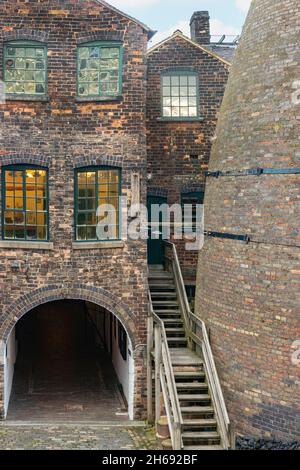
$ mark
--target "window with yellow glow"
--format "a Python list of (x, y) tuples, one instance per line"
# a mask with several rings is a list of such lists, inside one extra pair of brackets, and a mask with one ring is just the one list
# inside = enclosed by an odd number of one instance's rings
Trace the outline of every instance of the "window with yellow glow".
[(30, 167), (11, 167), (3, 169), (2, 190), (2, 199), (3, 203), (2, 210), (2, 222), (3, 238), (9, 240), (44, 241), (48, 240), (48, 193), (47, 170), (42, 168)]
[(101, 168), (81, 169), (76, 171), (75, 197), (76, 237), (77, 241), (117, 240), (120, 239), (120, 203), (119, 199), (121, 187), (121, 178), (119, 169), (111, 168)]

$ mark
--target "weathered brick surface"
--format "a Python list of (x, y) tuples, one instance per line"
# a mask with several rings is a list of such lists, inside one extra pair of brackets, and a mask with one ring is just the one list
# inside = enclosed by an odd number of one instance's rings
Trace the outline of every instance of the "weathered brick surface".
[[(266, 175), (256, 176), (208, 178), (205, 198), (206, 214), (206, 229), (215, 231), (249, 235), (253, 241), (249, 244), (229, 240), (207, 239), (199, 258), (199, 272), (196, 311), (207, 323), (211, 330), (212, 345), (230, 414), (239, 433), (267, 436), (271, 435), (284, 439), (299, 439), (300, 367), (292, 363), (292, 343), (300, 337), (300, 244), (299, 231), (300, 217), (299, 206), (300, 196), (299, 175)], [(217, 127), (217, 138), (213, 148), (209, 166), (210, 170), (242, 170), (252, 168), (288, 168), (299, 167), (299, 106), (293, 99), (294, 83), (299, 77), (299, 31), (300, 9), (298, 2), (266, 0), (254, 0), (231, 71)]]
[[(74, 232), (74, 168), (87, 165), (104, 164), (122, 167), (122, 194), (130, 196), (132, 171), (139, 171), (142, 177), (141, 197), (145, 202), (146, 192), (145, 182), (146, 162), (145, 116), (146, 79), (146, 55), (147, 33), (139, 24), (94, 1), (1, 1), (0, 12), (0, 63), (2, 63), (3, 42), (8, 39), (38, 39), (46, 42), (48, 46), (48, 89), (49, 99), (45, 102), (21, 101), (9, 101), (0, 107), (1, 130), (0, 135), (0, 165), (15, 163), (43, 164), (49, 168), (50, 202), (50, 237), (54, 245), (54, 251), (0, 249), (0, 339), (6, 340), (10, 330), (21, 316), (38, 304), (57, 299), (70, 298), (87, 300), (103, 305), (119, 316), (126, 326), (135, 346), (146, 343), (147, 290), (146, 242), (126, 242), (124, 249), (92, 250), (73, 250)], [(113, 39), (122, 40), (124, 44), (123, 97), (118, 101), (80, 103), (76, 101), (76, 49), (79, 42), (92, 40)], [(136, 352), (136, 378), (135, 401), (136, 417), (145, 416), (145, 370), (142, 348)], [(14, 260), (22, 262), (19, 272), (12, 272), (11, 265)], [(0, 393), (0, 409), (4, 401)]]
[[(203, 191), (205, 183), (204, 173), (207, 169), (211, 147), (211, 140), (214, 135), (218, 115), (228, 77), (229, 65), (205, 52), (178, 35), (173, 38), (148, 54), (148, 74), (147, 85), (148, 89), (147, 108), (147, 131), (148, 171), (152, 173), (153, 177), (149, 185), (152, 191), (156, 188), (157, 193), (165, 191), (169, 204), (181, 203), (181, 192), (188, 192)], [(196, 122), (183, 122), (161, 121), (161, 73), (174, 69), (196, 71), (199, 75), (199, 93), (200, 115), (202, 119)], [(197, 253), (185, 251), (185, 241), (176, 242), (184, 276), (187, 282), (195, 282), (197, 259)]]

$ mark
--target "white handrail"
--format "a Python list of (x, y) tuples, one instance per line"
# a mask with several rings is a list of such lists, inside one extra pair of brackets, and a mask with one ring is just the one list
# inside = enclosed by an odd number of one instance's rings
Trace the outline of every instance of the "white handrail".
[[(169, 246), (172, 250), (173, 259), (172, 268), (174, 272), (177, 291), (182, 300), (181, 304), (183, 307), (183, 315), (190, 344), (197, 339), (197, 344), (201, 346), (205, 369), (209, 384), (212, 397), (216, 410), (216, 416), (220, 430), (224, 447), (227, 448), (234, 444), (231, 441), (231, 425), (226, 406), (220, 382), (215, 363), (208, 335), (206, 326), (203, 320), (197, 317), (190, 309), (179, 261), (175, 244), (165, 240), (165, 245)], [(193, 333), (193, 326), (197, 325), (201, 330), (201, 338), (197, 336), (197, 333)]]
[[(171, 437), (173, 450), (180, 450), (183, 448), (182, 435), (183, 420), (176, 386), (167, 338), (164, 322), (155, 314), (152, 303), (151, 295), (149, 291), (149, 305), (150, 315), (153, 319), (154, 323), (159, 327), (162, 349), (161, 347), (161, 364), (159, 367), (161, 384), (168, 421)], [(154, 344), (154, 348), (159, 346)], [(170, 401), (168, 403), (168, 396)]]

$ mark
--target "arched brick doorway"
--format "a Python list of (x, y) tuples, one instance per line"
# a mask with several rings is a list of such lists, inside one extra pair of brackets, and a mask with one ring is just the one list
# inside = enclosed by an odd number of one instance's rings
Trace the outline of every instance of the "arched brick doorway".
[(0, 331), (1, 351), (0, 374), (2, 391), (1, 414), (5, 418), (8, 406), (9, 394), (7, 383), (8, 379), (7, 358), (9, 351), (9, 339), (15, 331), (16, 326), (21, 319), (25, 319), (33, 311), (46, 305), (50, 305), (56, 302), (71, 301), (83, 302), (87, 305), (94, 305), (105, 311), (119, 322), (127, 333), (131, 365), (131, 378), (128, 385), (129, 389), (128, 412), (131, 419), (138, 417), (136, 409), (139, 405), (139, 398), (136, 392), (140, 387), (139, 380), (135, 372), (141, 365), (143, 349), (139, 343), (136, 349), (137, 341), (137, 334), (133, 316), (129, 309), (110, 294), (102, 289), (86, 286), (79, 285), (74, 288), (70, 289), (59, 288), (55, 286), (39, 289), (29, 295), (21, 296), (14, 304), (9, 306), (6, 310)]

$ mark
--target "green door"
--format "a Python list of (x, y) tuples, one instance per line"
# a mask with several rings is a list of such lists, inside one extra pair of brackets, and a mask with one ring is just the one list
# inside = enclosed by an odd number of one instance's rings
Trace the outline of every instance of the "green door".
[[(158, 205), (167, 204), (167, 198), (163, 197), (155, 196), (148, 196), (147, 200), (148, 212), (149, 227), (148, 238), (148, 264), (153, 265), (159, 265), (163, 264), (163, 250), (162, 227), (162, 214), (160, 213), (159, 217), (159, 221), (152, 219), (151, 209), (152, 205)], [(157, 228), (150, 226), (155, 222), (159, 222), (158, 226), (159, 230)]]

